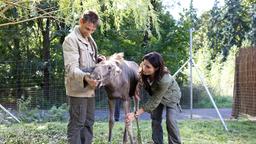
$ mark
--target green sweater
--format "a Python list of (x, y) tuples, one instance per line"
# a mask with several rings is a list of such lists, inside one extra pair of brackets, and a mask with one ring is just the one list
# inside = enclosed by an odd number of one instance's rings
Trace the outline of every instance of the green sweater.
[(181, 92), (179, 87), (177, 83), (173, 77), (169, 74), (165, 74), (160, 81), (156, 82), (153, 82), (151, 86), (152, 96), (151, 94), (147, 102), (142, 105), (142, 108), (147, 112), (152, 112), (160, 103), (168, 107), (170, 107), (175, 108), (180, 101), (181, 96)]

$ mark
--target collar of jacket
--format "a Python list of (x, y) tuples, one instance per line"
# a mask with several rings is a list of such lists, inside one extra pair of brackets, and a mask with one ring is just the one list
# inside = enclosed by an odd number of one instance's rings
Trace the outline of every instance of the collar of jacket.
[(79, 29), (79, 25), (75, 26), (75, 27), (74, 31), (75, 29), (75, 34), (76, 34), (79, 40), (80, 41), (85, 44), (88, 45), (89, 45), (89, 41), (92, 40), (91, 35), (88, 37), (88, 41), (83, 37)]

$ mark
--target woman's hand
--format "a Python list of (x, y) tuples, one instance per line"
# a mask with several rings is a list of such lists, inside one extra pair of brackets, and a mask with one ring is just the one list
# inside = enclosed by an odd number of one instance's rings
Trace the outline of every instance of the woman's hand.
[(126, 123), (132, 122), (135, 118), (140, 117), (138, 116), (144, 113), (144, 109), (142, 108), (138, 109), (137, 111), (130, 113), (126, 114), (126, 120), (125, 118)]
[(126, 114), (126, 123), (132, 122), (135, 118), (135, 113), (134, 112)]

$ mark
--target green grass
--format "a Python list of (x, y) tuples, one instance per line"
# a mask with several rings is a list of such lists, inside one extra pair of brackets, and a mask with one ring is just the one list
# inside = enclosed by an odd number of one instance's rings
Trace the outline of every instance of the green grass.
[[(227, 125), (229, 129), (229, 132), (224, 131), (220, 121), (191, 120), (179, 121), (179, 125), (181, 133), (182, 142), (186, 144), (251, 144), (256, 144), (255, 130), (256, 132), (256, 123), (245, 119), (242, 120), (232, 120), (226, 121)], [(66, 127), (67, 123), (62, 123), (53, 122), (49, 123), (36, 123), (24, 124), (4, 125), (0, 125), (0, 143), (13, 144), (34, 144), (63, 143), (67, 143), (66, 138)], [(94, 144), (107, 144), (108, 132), (108, 124), (105, 122), (96, 122), (94, 126)], [(151, 138), (151, 126), (150, 121), (140, 121), (141, 132), (143, 143), (152, 143)], [(123, 124), (122, 122), (117, 122), (114, 128), (113, 135), (113, 139), (112, 144), (122, 143)], [(164, 128), (164, 143), (167, 143), (165, 124), (163, 122)], [(136, 136), (136, 128), (134, 122), (134, 133)]]

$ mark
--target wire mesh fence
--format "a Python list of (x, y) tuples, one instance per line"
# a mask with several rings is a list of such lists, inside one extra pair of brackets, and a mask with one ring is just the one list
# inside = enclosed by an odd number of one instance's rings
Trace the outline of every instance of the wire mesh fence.
[[(58, 107), (65, 103), (68, 103), (68, 99), (65, 92), (64, 78), (64, 74), (63, 63), (50, 62), (47, 64), (48, 74), (48, 82), (45, 81), (45, 69), (46, 63), (39, 61), (5, 61), (0, 63), (0, 77), (1, 81), (3, 81), (0, 85), (0, 104), (8, 108), (14, 109), (18, 110), (20, 104), (26, 105), (26, 107), (33, 109), (33, 108), (44, 109), (49, 109), (54, 106)], [(103, 87), (96, 90), (96, 109), (107, 109), (108, 105), (108, 100), (107, 93)]]
[(240, 49), (240, 51), (236, 59), (236, 63), (235, 70), (236, 68), (235, 75), (234, 98), (234, 100), (232, 114), (234, 117), (238, 117), (241, 114), (247, 114), (252, 116), (256, 116), (256, 58), (255, 60), (256, 54), (256, 48), (247, 48), (245, 49)]
[[(22, 61), (18, 62), (14, 61), (5, 61), (0, 63), (0, 78), (2, 82), (0, 84), (0, 100), (1, 104), (7, 107), (17, 109), (18, 104), (23, 101), (30, 97), (32, 98), (28, 106), (32, 108), (35, 107), (42, 109), (47, 109), (53, 106), (59, 106), (68, 101), (65, 93), (64, 78), (64, 74), (63, 63), (49, 62), (48, 65), (41, 61)], [(104, 88), (96, 89), (96, 108), (107, 108), (107, 95)], [(185, 109), (189, 107), (189, 88), (190, 87), (186, 86), (181, 87), (183, 97), (182, 95), (181, 103)], [(204, 89), (198, 85), (193, 88), (194, 102), (200, 102), (201, 97), (200, 94), (204, 93)], [(46, 68), (48, 71), (48, 78), (46, 79), (44, 73)], [(146, 95), (146, 92), (143, 92), (143, 95)]]
[[(64, 71), (62, 63), (50, 62), (47, 65), (45, 62), (37, 61), (6, 61), (4, 62), (0, 62), (0, 78), (2, 82), (0, 85), (0, 100), (1, 104), (5, 106), (10, 108), (17, 109), (20, 102), (23, 102), (29, 98), (31, 98), (28, 106), (32, 108), (48, 109), (53, 106), (59, 106), (63, 104), (63, 103), (67, 103), (67, 98), (65, 93), (64, 78)], [(97, 108), (106, 108), (107, 98), (104, 89), (100, 89), (96, 91), (96, 96), (97, 105), (96, 103)], [(45, 76), (46, 71), (48, 72), (47, 77)]]
[[(31, 107), (36, 107), (45, 108), (55, 104), (58, 105), (66, 101), (65, 98), (65, 92), (63, 88), (63, 71), (61, 71), (56, 63), (49, 62), (35, 61), (6, 61), (0, 63), (0, 78), (3, 82), (0, 87), (1, 103), (6, 106), (16, 108), (18, 101), (26, 98), (31, 97)], [(47, 77), (45, 77), (44, 73), (48, 72)], [(45, 81), (47, 81), (47, 85), (45, 85)], [(48, 95), (46, 98), (46, 94)]]
[[(58, 107), (69, 102), (65, 93), (64, 76), (64, 67), (63, 61), (51, 61), (47, 62), (41, 61), (2, 61), (0, 64), (0, 80), (2, 81), (0, 84), (0, 103), (7, 108), (18, 110), (20, 105), (24, 105), (31, 110), (35, 108), (42, 110), (50, 110), (53, 106)], [(193, 103), (194, 108), (199, 108), (203, 105), (208, 105), (212, 106), (208, 97), (207, 96), (203, 87), (194, 85), (193, 90)], [(106, 110), (108, 107), (108, 102), (107, 95), (103, 87), (96, 90), (96, 109)], [(189, 108), (190, 106), (189, 88), (186, 84), (180, 87), (182, 92), (181, 102), (182, 108)], [(147, 93), (143, 91), (143, 99), (142, 103), (147, 99)], [(203, 102), (207, 102), (206, 104)]]

